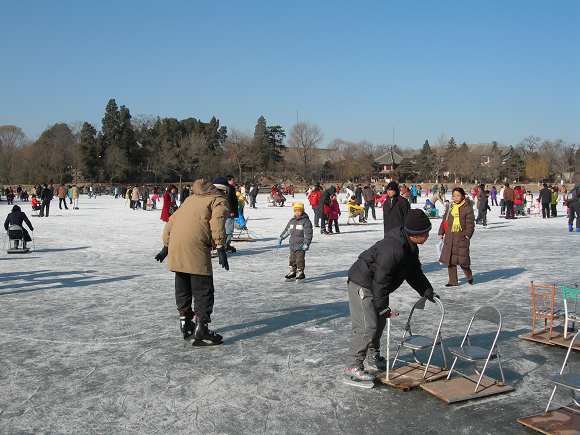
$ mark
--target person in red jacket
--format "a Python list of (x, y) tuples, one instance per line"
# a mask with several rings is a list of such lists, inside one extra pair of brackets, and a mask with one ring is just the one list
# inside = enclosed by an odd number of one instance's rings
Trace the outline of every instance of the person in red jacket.
[(330, 205), (324, 204), (324, 214), (326, 215), (328, 222), (328, 233), (331, 234), (333, 233), (333, 222), (334, 224), (335, 231), (338, 235), (340, 232), (338, 223), (338, 219), (341, 213), (340, 208), (336, 195), (331, 195), (330, 200), (331, 201)]
[(177, 193), (177, 187), (171, 184), (167, 189), (163, 195), (163, 204), (162, 211), (160, 219), (165, 222), (168, 222), (170, 217), (175, 211), (177, 207), (175, 198)]
[(524, 189), (520, 186), (516, 186), (514, 190), (514, 200), (515, 214), (518, 215), (525, 215), (523, 206), (524, 200)]
[(319, 203), (322, 195), (322, 191), (321, 187), (318, 183), (314, 188), (312, 192), (308, 195), (308, 199), (310, 204), (313, 209), (314, 213), (314, 226), (319, 228), (320, 224), (320, 218), (321, 218), (319, 210)]

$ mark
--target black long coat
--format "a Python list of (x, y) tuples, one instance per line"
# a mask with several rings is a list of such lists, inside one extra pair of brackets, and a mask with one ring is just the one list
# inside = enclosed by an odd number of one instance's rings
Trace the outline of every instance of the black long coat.
[(410, 209), (409, 201), (399, 195), (394, 196), (396, 197), (385, 199), (383, 206), (383, 215), (384, 233), (385, 237), (393, 228), (403, 228), (405, 217)]

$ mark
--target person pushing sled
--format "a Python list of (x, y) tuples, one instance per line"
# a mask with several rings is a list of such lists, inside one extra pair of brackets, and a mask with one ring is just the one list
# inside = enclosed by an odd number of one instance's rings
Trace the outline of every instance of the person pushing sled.
[(352, 364), (344, 369), (344, 382), (348, 384), (368, 388), (372, 387), (376, 374), (386, 370), (387, 361), (380, 354), (380, 340), (388, 318), (392, 315), (389, 305), (389, 295), (399, 288), (404, 280), (422, 296), (433, 302), (436, 296), (429, 281), (423, 272), (420, 264), (418, 246), (427, 241), (431, 227), (430, 220), (421, 209), (413, 209), (406, 214), (403, 228), (395, 228), (386, 233), (385, 238), (360, 254), (357, 260), (351, 267), (348, 273), (348, 294), (352, 325)]

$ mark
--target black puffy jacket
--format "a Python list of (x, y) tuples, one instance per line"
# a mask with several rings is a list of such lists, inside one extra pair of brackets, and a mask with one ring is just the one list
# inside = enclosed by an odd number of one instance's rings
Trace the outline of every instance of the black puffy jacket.
[(426, 290), (432, 287), (422, 270), (419, 258), (419, 251), (416, 245), (409, 243), (406, 233), (400, 229), (394, 229), (388, 233), (384, 239), (376, 243), (370, 248), (360, 254), (357, 260), (351, 267), (348, 274), (348, 280), (360, 286), (371, 290), (373, 294), (373, 302), (378, 313), (389, 307), (389, 294), (395, 291), (405, 281), (422, 296)]
[(4, 227), (7, 231), (11, 225), (17, 225), (23, 228), (23, 222), (25, 222), (32, 232), (33, 231), (33, 227), (30, 221), (24, 212), (22, 212), (19, 206), (15, 205), (12, 210), (12, 212), (8, 214), (4, 224)]

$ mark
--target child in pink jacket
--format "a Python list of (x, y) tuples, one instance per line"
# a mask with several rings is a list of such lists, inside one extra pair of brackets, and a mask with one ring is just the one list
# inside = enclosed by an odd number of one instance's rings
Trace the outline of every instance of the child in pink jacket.
[(328, 233), (333, 233), (332, 227), (334, 222), (335, 233), (340, 233), (338, 219), (341, 213), (340, 208), (336, 195), (331, 195), (330, 200), (331, 202), (330, 206), (326, 206), (324, 211), (327, 216), (328, 220)]

